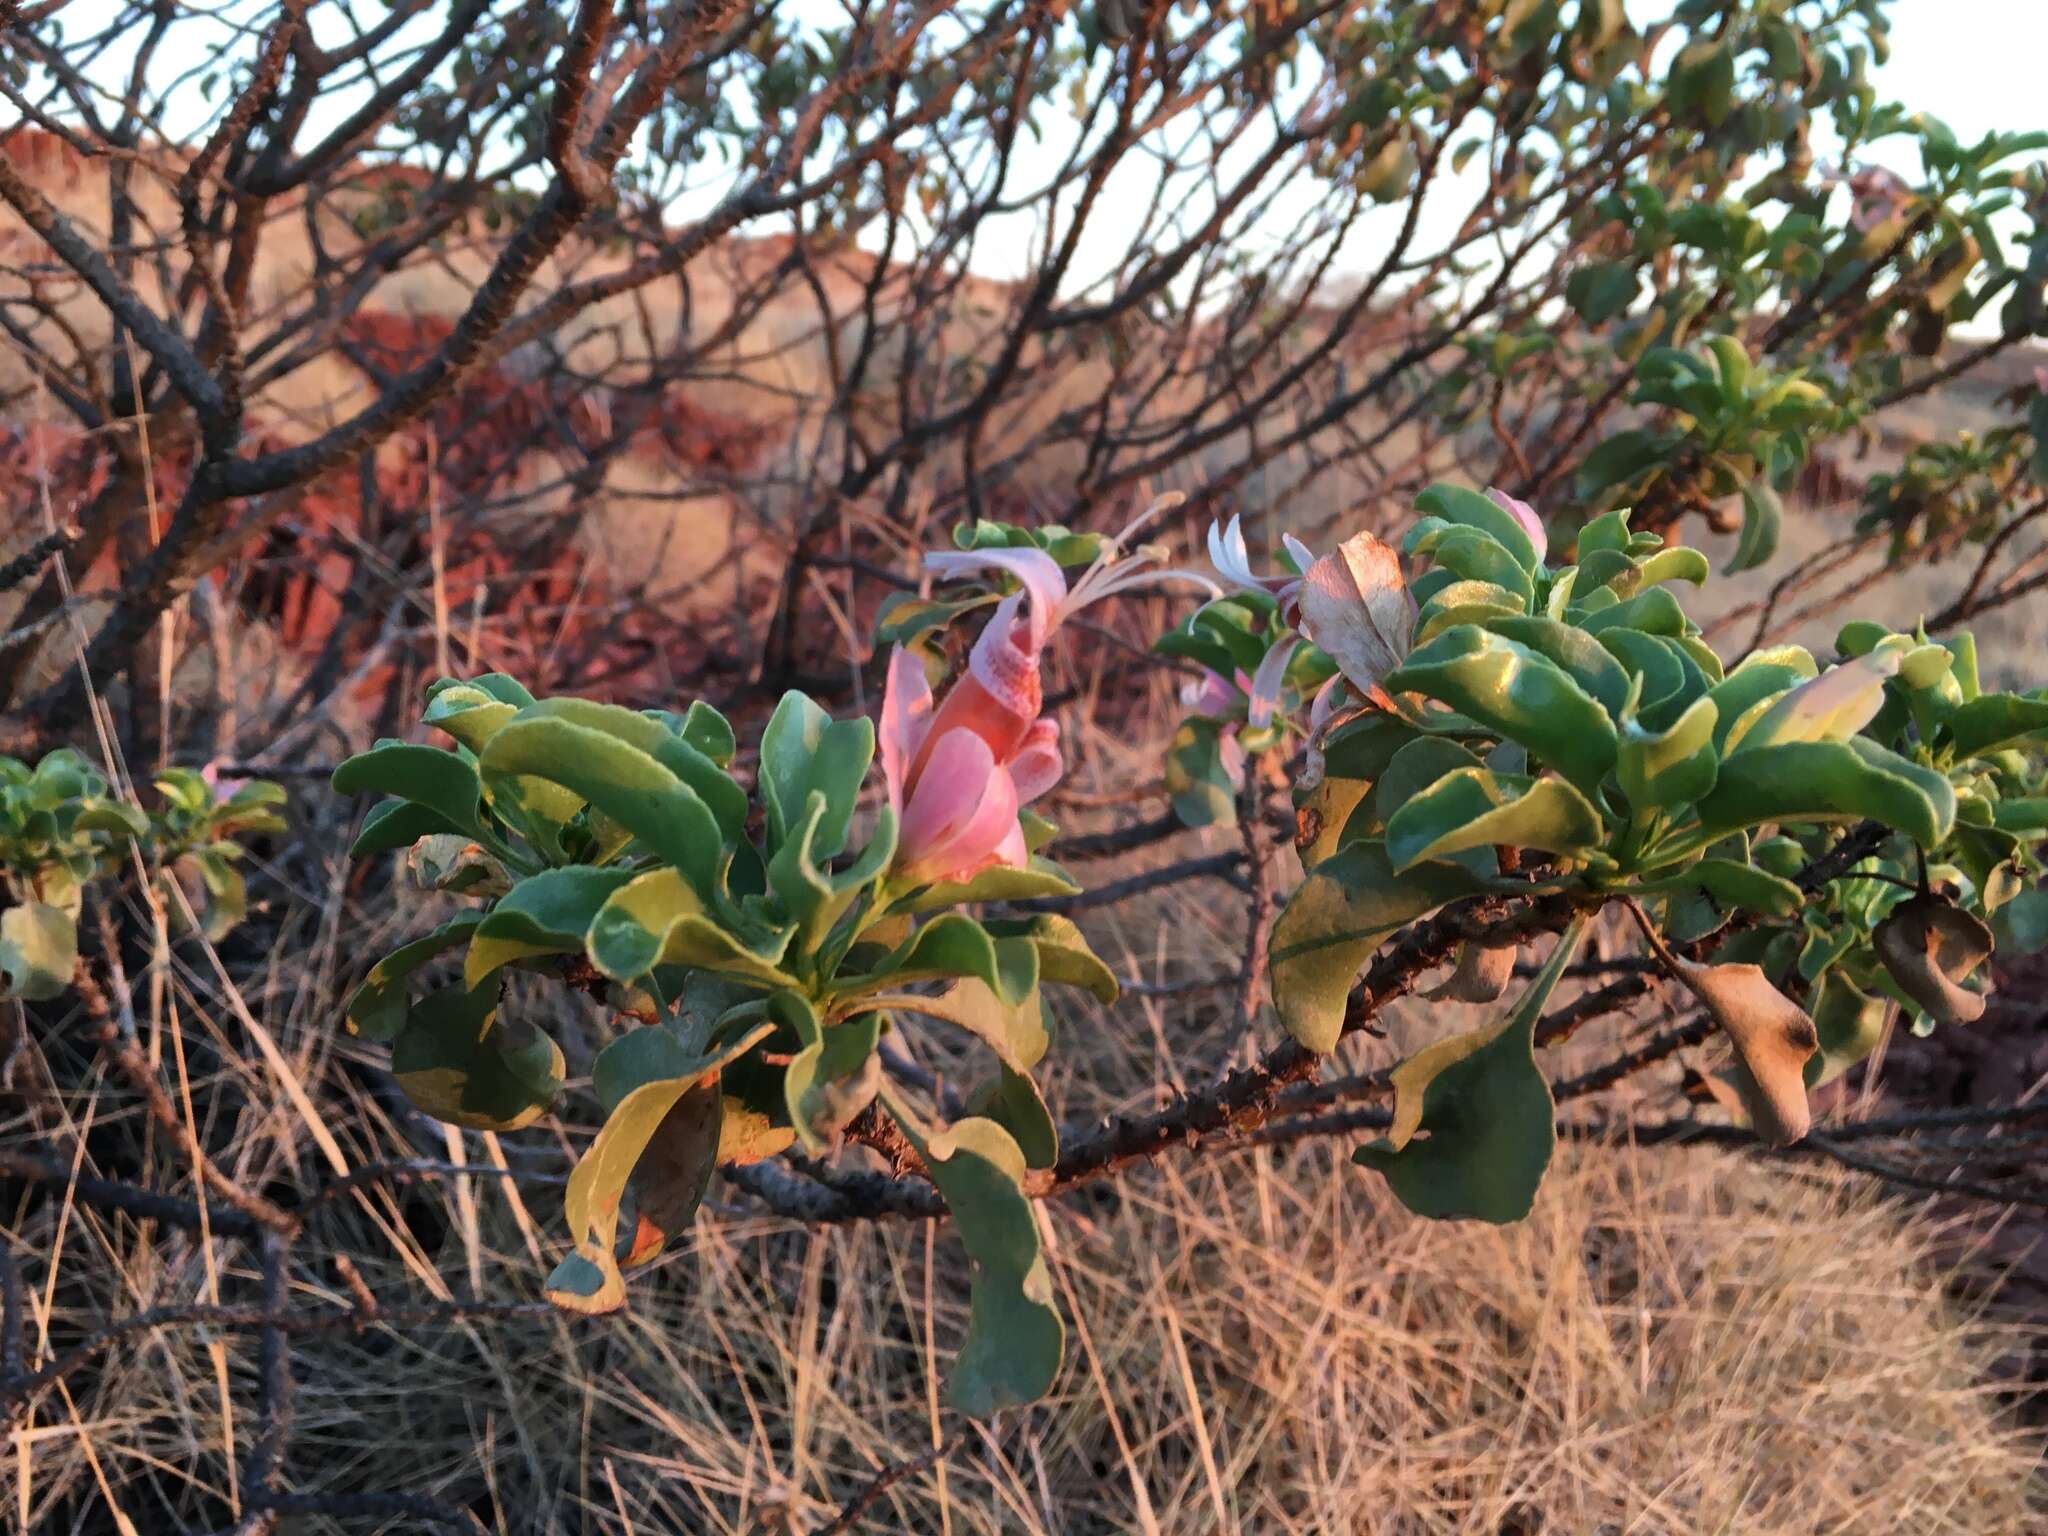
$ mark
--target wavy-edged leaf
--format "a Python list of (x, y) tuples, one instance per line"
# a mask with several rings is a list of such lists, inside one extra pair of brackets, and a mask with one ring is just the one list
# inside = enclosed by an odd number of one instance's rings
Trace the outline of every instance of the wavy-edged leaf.
[(828, 860), (842, 851), (853, 810), (875, 748), (874, 723), (864, 717), (836, 722), (810, 698), (793, 690), (784, 694), (762, 735), (758, 791), (767, 810), (771, 848), (779, 848), (804, 816), (811, 792), (823, 793), (827, 808), (810, 834), (813, 856)]
[(1718, 713), (1710, 696), (1696, 699), (1675, 722), (1661, 732), (1645, 729), (1631, 712), (1623, 716), (1616, 772), (1632, 809), (1676, 809), (1694, 803), (1712, 791), (1718, 776), (1719, 758), (1712, 741)]
[(708, 901), (717, 885), (723, 839), (721, 828), (706, 803), (664, 763), (608, 730), (547, 714), (517, 719), (498, 729), (479, 759), (484, 772), (492, 776), (530, 774), (563, 786), (632, 833), (640, 844), (681, 871), (696, 892)]
[(1509, 552), (1524, 571), (1534, 573), (1540, 566), (1540, 555), (1529, 533), (1511, 513), (1480, 492), (1445, 483), (1431, 485), (1417, 497), (1414, 504), (1418, 513), (1442, 518), (1447, 523), (1475, 528), (1487, 534)]
[(1468, 849), (1501, 845), (1568, 855), (1580, 854), (1604, 841), (1605, 827), (1598, 812), (1579, 791), (1562, 779), (1500, 773), (1481, 767), (1464, 767), (1448, 773), (1429, 788), (1407, 800), (1386, 822), (1386, 848), (1394, 872), (1401, 875), (1422, 861), (1445, 858)]
[(473, 989), (502, 966), (540, 954), (583, 954), (590, 929), (604, 903), (617, 891), (636, 877), (630, 870), (573, 866), (543, 871), (518, 882), (474, 927), (464, 965), (465, 983)]
[(1062, 1358), (1064, 1334), (1031, 1205), (1021, 1187), (1027, 1161), (1012, 1135), (992, 1120), (970, 1117), (941, 1130), (930, 1130), (893, 1096), (885, 1098), (889, 1111), (920, 1156), (946, 1204), (974, 1267), (967, 1334), (950, 1376), (947, 1395), (954, 1408), (980, 1419), (1043, 1397), (1056, 1379)]
[(1396, 875), (1382, 843), (1362, 840), (1348, 844), (1310, 871), (1273, 926), (1269, 966), (1276, 1007), (1289, 1034), (1307, 1049), (1327, 1054), (1341, 1037), (1347, 999), (1353, 982), (1379, 945), (1392, 931), (1456, 898), (1473, 894), (1483, 887), (1470, 870), (1453, 864), (1431, 862)]
[(830, 869), (830, 856), (823, 853), (819, 842), (833, 813), (824, 792), (813, 789), (795, 833), (785, 839), (767, 865), (767, 881), (804, 936), (805, 947), (815, 947), (866, 890), (880, 883), (898, 849), (898, 826), (894, 810), (884, 805), (869, 840), (859, 857), (840, 870)]
[(596, 969), (616, 981), (635, 981), (661, 966), (682, 966), (749, 978), (773, 986), (793, 986), (796, 980), (779, 966), (792, 930), (786, 930), (757, 948), (748, 946), (708, 914), (695, 889), (679, 870), (663, 867), (641, 873), (609, 894), (592, 921), (586, 939), (588, 955)]
[[(665, 1186), (661, 1209), (676, 1231), (694, 1210), (713, 1166), (721, 1134), (719, 1075), (723, 1067), (749, 1050), (774, 1029), (766, 1022), (716, 1052), (674, 1052), (649, 1030), (636, 1031), (633, 1055), (620, 1054), (606, 1075), (606, 1086), (621, 1094), (598, 1133), (572, 1170), (563, 1203), (574, 1251), (544, 1283), (548, 1299), (569, 1310), (590, 1313), (613, 1310), (625, 1300), (616, 1257), (617, 1231), (628, 1182), (658, 1136), (664, 1136)], [(682, 1111), (671, 1126), (671, 1113)]]
[(811, 1151), (822, 1151), (839, 1131), (873, 1101), (881, 1080), (881, 1062), (876, 1050), (884, 1020), (881, 1012), (868, 1012), (836, 1024), (824, 1025), (806, 998), (785, 989), (769, 999), (770, 1018), (793, 1031), (802, 1044), (785, 1071), (784, 1088), (787, 1113), (800, 1141)]
[(1846, 741), (1784, 743), (1741, 752), (1722, 761), (1715, 790), (1698, 804), (1702, 830), (1709, 833), (1730, 831), (1771, 822), (1825, 822), (1870, 818), (1904, 833), (1928, 848), (1942, 843), (1955, 823), (1956, 799), (1947, 779), (1861, 737)]
[(409, 847), (428, 836), (449, 835), (467, 838), (473, 836), (430, 807), (396, 799), (388, 799), (374, 806), (365, 818), (363, 827), (349, 849), (352, 859)]
[(1957, 760), (1969, 759), (2022, 741), (2048, 734), (2048, 699), (1999, 693), (1987, 694), (1959, 705), (1948, 718), (1946, 736)]
[(1491, 620), (1486, 627), (1554, 662), (1617, 719), (1627, 700), (1630, 686), (1629, 673), (1605, 646), (1583, 629), (1552, 618), (1522, 617)]
[(1083, 988), (1106, 1006), (1117, 1002), (1121, 986), (1114, 972), (1095, 953), (1077, 925), (1062, 915), (1045, 913), (1017, 919), (983, 919), (983, 925), (991, 936), (1028, 941), (1037, 952), (1039, 981)]
[(451, 829), (474, 836), (480, 835), (479, 804), (482, 792), (477, 767), (462, 757), (439, 748), (387, 740), (338, 764), (330, 781), (336, 793), (348, 795), (374, 793), (388, 794), (436, 813)]
[(1418, 692), (1436, 699), (1527, 749), (1591, 796), (1614, 763), (1617, 744), (1615, 725), (1598, 701), (1551, 659), (1498, 633), (1469, 626), (1451, 628), (1414, 652), (1384, 683), (1391, 692)]

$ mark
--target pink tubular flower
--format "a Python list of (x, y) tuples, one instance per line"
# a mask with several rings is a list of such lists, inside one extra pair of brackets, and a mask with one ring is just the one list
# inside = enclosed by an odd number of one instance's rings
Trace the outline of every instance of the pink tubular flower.
[(1261, 577), (1252, 570), (1240, 515), (1233, 515), (1227, 526), (1221, 530), (1212, 522), (1208, 535), (1208, 552), (1212, 564), (1230, 585), (1243, 590), (1264, 592), (1279, 597), (1284, 602), (1314, 562), (1314, 553), (1291, 533), (1283, 534), (1283, 542), (1301, 574), (1285, 573)]
[(1543, 522), (1530, 505), (1495, 488), (1489, 488), (1486, 493), (1489, 500), (1512, 515), (1528, 534), (1535, 547), (1537, 560), (1541, 562), (1547, 554), (1547, 531)]
[(962, 881), (995, 864), (1022, 867), (1029, 862), (1018, 809), (1056, 785), (1063, 771), (1056, 722), (1042, 718), (1041, 652), (1060, 622), (1102, 597), (1140, 585), (1181, 578), (1213, 585), (1190, 573), (1157, 569), (1161, 551), (1143, 547), (1126, 559), (1121, 539), (1179, 499), (1163, 498), (1119, 537), (1105, 541), (1102, 553), (1070, 589), (1059, 564), (1036, 547), (930, 554), (926, 568), (949, 577), (996, 569), (1017, 579), (1024, 589), (1003, 599), (972, 648), (966, 672), (936, 707), (919, 659), (899, 649), (890, 660), (878, 741), (890, 802), (899, 819), (898, 871), (906, 878), (928, 883)]

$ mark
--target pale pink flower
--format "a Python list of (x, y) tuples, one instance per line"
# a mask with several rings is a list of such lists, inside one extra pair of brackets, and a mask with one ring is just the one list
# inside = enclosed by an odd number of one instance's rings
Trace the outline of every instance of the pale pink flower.
[(223, 802), (229, 800), (253, 781), (247, 777), (223, 776), (218, 758), (205, 764), (200, 770), (200, 778), (213, 790), (217, 800)]
[(1212, 717), (1224, 715), (1235, 708), (1240, 695), (1233, 683), (1204, 666), (1199, 680), (1190, 682), (1181, 689), (1180, 698), (1182, 705), (1192, 713)]
[(1063, 770), (1056, 722), (1040, 718), (1042, 649), (1059, 624), (1093, 602), (1136, 586), (1188, 579), (1215, 591), (1214, 585), (1196, 574), (1157, 568), (1164, 552), (1144, 546), (1126, 555), (1123, 540), (1180, 498), (1162, 498), (1118, 537), (1105, 541), (1101, 555), (1070, 588), (1059, 564), (1036, 547), (927, 554), (926, 568), (946, 577), (996, 570), (1014, 577), (1024, 589), (1002, 599), (970, 652), (967, 670), (936, 708), (919, 660), (899, 650), (891, 659), (879, 733), (885, 781), (899, 821), (898, 870), (926, 882), (957, 882), (997, 863), (1021, 868), (1029, 861), (1018, 810), (1056, 785)]
[[(1229, 584), (1241, 590), (1264, 592), (1280, 598), (1284, 603), (1303, 578), (1301, 574), (1289, 573), (1261, 576), (1252, 571), (1241, 515), (1234, 515), (1221, 531), (1212, 521), (1208, 535), (1208, 550), (1211, 563)], [(1314, 553), (1291, 533), (1285, 533), (1282, 541), (1302, 574), (1314, 564)]]

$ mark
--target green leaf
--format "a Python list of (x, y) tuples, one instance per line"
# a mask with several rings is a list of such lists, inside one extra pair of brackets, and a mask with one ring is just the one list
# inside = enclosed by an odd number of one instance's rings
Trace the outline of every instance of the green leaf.
[(0, 912), (0, 995), (28, 1001), (48, 1001), (61, 995), (71, 984), (78, 958), (75, 917), (61, 908), (31, 900)]
[(474, 934), (485, 914), (466, 911), (424, 936), (396, 949), (376, 963), (345, 1007), (345, 1024), (350, 1032), (378, 1042), (393, 1040), (404, 1026), (408, 1010), (407, 983), (412, 974), (435, 957), (465, 942)]
[(837, 1133), (874, 1099), (880, 1081), (881, 1065), (876, 1050), (884, 1018), (880, 1012), (868, 1012), (839, 1024), (823, 1025), (808, 1000), (793, 991), (781, 991), (769, 998), (770, 1018), (795, 1032), (802, 1045), (785, 1071), (784, 1088), (788, 1118), (807, 1150), (822, 1151)]
[(1787, 918), (1798, 913), (1809, 899), (1795, 883), (1754, 865), (1730, 859), (1705, 858), (1681, 871), (1647, 882), (1636, 889), (1646, 893), (1703, 890), (1724, 908), (1736, 908), (1769, 917)]
[(527, 774), (543, 778), (570, 790), (628, 830), (649, 851), (681, 870), (693, 889), (708, 902), (717, 884), (724, 834), (706, 803), (664, 764), (610, 732), (556, 717), (540, 716), (510, 721), (493, 736), (480, 760), (484, 772), (491, 776)]
[(1451, 900), (1477, 892), (1482, 885), (1469, 870), (1454, 864), (1424, 864), (1397, 875), (1381, 842), (1351, 842), (1315, 867), (1295, 892), (1274, 925), (1269, 964), (1276, 1008), (1290, 1036), (1309, 1050), (1327, 1054), (1341, 1036), (1348, 994), (1356, 977), (1389, 933)]
[(547, 870), (522, 880), (501, 898), (475, 928), (464, 963), (464, 983), (474, 989), (505, 964), (540, 954), (583, 954), (591, 924), (608, 898), (635, 877), (631, 870), (578, 866)]
[(1783, 513), (1781, 499), (1768, 481), (1760, 478), (1746, 482), (1742, 487), (1743, 522), (1736, 550), (1723, 570), (1723, 575), (1732, 575), (1764, 565), (1775, 556), (1780, 541)]
[(1735, 79), (1734, 50), (1730, 42), (1701, 38), (1686, 46), (1673, 61), (1667, 83), (1666, 100), (1673, 119), (1706, 127), (1718, 127), (1728, 116), (1732, 108)]
[(711, 812), (727, 844), (742, 841), (749, 808), (745, 792), (715, 761), (682, 738), (666, 719), (612, 705), (571, 697), (543, 700), (526, 712), (525, 719), (550, 719), (605, 733), (654, 759), (692, 791)]
[(947, 627), (965, 614), (1000, 601), (1000, 593), (988, 592), (954, 600), (931, 600), (909, 592), (895, 592), (885, 598), (878, 612), (875, 633), (876, 648), (916, 645), (934, 631)]
[(1600, 844), (1605, 828), (1597, 811), (1574, 787), (1560, 779), (1501, 773), (1481, 767), (1465, 767), (1447, 774), (1425, 791), (1407, 800), (1386, 822), (1386, 851), (1397, 875), (1420, 863), (1470, 849), (1500, 845), (1572, 855)]
[(563, 1082), (564, 1058), (552, 1039), (528, 1022), (500, 1019), (496, 984), (477, 991), (447, 989), (429, 994), (414, 1005), (392, 1047), (392, 1073), (414, 1106), (434, 1118), (471, 1129), (509, 1132), (530, 1123), (551, 1105)]
[(1710, 689), (1706, 696), (1716, 705), (1717, 718), (1714, 736), (1715, 751), (1721, 752), (1735, 723), (1754, 707), (1818, 675), (1818, 666), (1803, 648), (1789, 646), (1752, 654), (1721, 682)]
[(800, 822), (812, 791), (822, 792), (828, 808), (810, 836), (814, 858), (829, 859), (841, 852), (860, 788), (875, 750), (874, 722), (864, 718), (835, 722), (820, 706), (798, 691), (785, 692), (763, 733), (758, 788), (768, 814), (771, 848), (778, 848)]
[(1631, 597), (1585, 616), (1581, 626), (1589, 633), (1597, 636), (1610, 629), (1624, 629), (1655, 636), (1675, 636), (1685, 631), (1685, 617), (1675, 596), (1664, 587), (1651, 587)]
[(793, 986), (796, 980), (779, 967), (792, 930), (786, 930), (757, 947), (748, 946), (708, 914), (703, 902), (679, 870), (658, 868), (639, 874), (612, 892), (598, 910), (587, 933), (587, 951), (597, 970), (617, 981), (636, 981), (659, 966), (682, 966), (749, 978), (773, 986)]
[(478, 684), (443, 678), (428, 688), (428, 705), (422, 715), (422, 723), (445, 731), (473, 753), (480, 752), (494, 732), (517, 714), (522, 705), (502, 700)]
[(1485, 627), (1553, 661), (1614, 717), (1618, 718), (1630, 694), (1630, 674), (1606, 647), (1581, 628), (1549, 617), (1524, 617), (1491, 620)]
[(1219, 722), (1199, 715), (1184, 719), (1167, 749), (1164, 771), (1165, 784), (1174, 810), (1184, 825), (1192, 828), (1235, 825), (1237, 788), (1226, 765), (1224, 729)]
[(1059, 1142), (1057, 1125), (1036, 1082), (1029, 1076), (1000, 1063), (996, 1074), (967, 1097), (968, 1112), (992, 1119), (1014, 1137), (1030, 1169), (1050, 1169), (1057, 1164)]
[(1946, 778), (1859, 737), (1845, 742), (1781, 743), (1738, 753), (1722, 762), (1715, 790), (1698, 805), (1702, 832), (1716, 834), (1769, 822), (1826, 822), (1871, 818), (1899, 830), (1928, 848), (1941, 844), (1954, 824), (1957, 801)]
[(1567, 279), (1566, 300), (1589, 325), (1601, 325), (1627, 309), (1640, 291), (1640, 278), (1632, 261), (1596, 262), (1574, 270)]
[(433, 811), (453, 829), (477, 837), (482, 830), (478, 812), (482, 789), (476, 767), (454, 753), (428, 746), (384, 740), (367, 752), (348, 758), (338, 765), (330, 781), (335, 791), (342, 794), (383, 793)]
[(1431, 485), (1417, 497), (1414, 504), (1418, 513), (1439, 517), (1448, 523), (1472, 527), (1485, 532), (1509, 552), (1525, 572), (1535, 573), (1541, 564), (1535, 545), (1528, 532), (1512, 514), (1479, 492), (1446, 483)]
[(1021, 1186), (1027, 1163), (1014, 1137), (993, 1120), (969, 1118), (938, 1131), (929, 1130), (891, 1095), (886, 1107), (920, 1155), (946, 1204), (974, 1265), (967, 1335), (948, 1383), (951, 1406), (980, 1419), (1042, 1397), (1056, 1380), (1063, 1352), (1063, 1325), (1053, 1301), (1051, 1279), (1043, 1258), (1034, 1214)]
[(1598, 786), (1615, 761), (1617, 739), (1614, 724), (1602, 706), (1561, 667), (1538, 652), (1487, 630), (1465, 625), (1447, 631), (1414, 653), (1384, 681), (1390, 693), (1419, 692), (1434, 698), (1518, 744), (1559, 771), (1589, 796), (1597, 794)]
[(1548, 1084), (1534, 1060), (1534, 1029), (1542, 1008), (1578, 947), (1583, 924), (1575, 924), (1558, 942), (1543, 970), (1503, 1025), (1438, 1043), (1396, 1068), (1397, 1108), (1391, 1136), (1354, 1150), (1353, 1162), (1384, 1174), (1395, 1195), (1413, 1212), (1432, 1219), (1476, 1219), (1502, 1225), (1527, 1216), (1555, 1146), (1555, 1109)]
[(1668, 458), (1671, 444), (1662, 437), (1640, 429), (1631, 429), (1606, 438), (1585, 456), (1577, 472), (1577, 484), (1581, 494), (1607, 500), (1601, 493), (1613, 490), (1620, 499), (1629, 499), (1629, 494), (1647, 484), (1653, 473), (1662, 469)]
[(833, 813), (824, 792), (813, 789), (798, 826), (775, 853), (768, 866), (768, 882), (803, 935), (801, 948), (815, 948), (859, 897), (884, 877), (897, 849), (898, 824), (892, 807), (882, 807), (872, 836), (860, 856), (841, 870), (831, 870), (829, 857), (822, 854), (817, 843)]
[(1947, 736), (1956, 760), (1966, 760), (2048, 732), (2048, 700), (2003, 693), (1986, 694), (1958, 706), (1947, 722)]
[(374, 854), (412, 846), (423, 837), (438, 835), (473, 837), (440, 813), (428, 807), (400, 800), (392, 799), (381, 802), (372, 808), (349, 851), (352, 858), (362, 858)]
[[(880, 993), (865, 1000), (872, 1007), (919, 1013), (948, 1022), (976, 1036), (993, 1049), (999, 1059), (1020, 1072), (1027, 1072), (1042, 1059), (1049, 1044), (1036, 983), (1035, 954), (1024, 940), (1002, 940), (999, 945), (1017, 946), (1003, 958), (1014, 962), (1029, 954), (1033, 985), (1016, 1001), (1009, 1001), (979, 977), (962, 978), (936, 995)], [(1008, 965), (1010, 990), (1023, 979)]]
[(1079, 928), (1068, 918), (1055, 914), (1039, 914), (1021, 919), (983, 919), (983, 925), (992, 936), (1027, 940), (1037, 951), (1039, 981), (1081, 987), (1106, 1006), (1117, 1002), (1121, 987), (1113, 971), (1094, 952)]
[(1624, 715), (1617, 762), (1618, 778), (1633, 810), (1676, 809), (1697, 802), (1714, 788), (1720, 763), (1712, 741), (1718, 712), (1710, 696), (1697, 699), (1668, 729), (1658, 732), (1643, 729), (1632, 712)]
[(944, 914), (920, 926), (889, 956), (859, 981), (862, 985), (899, 984), (916, 980), (972, 976), (995, 988), (999, 982), (995, 941), (981, 922), (963, 913)]
[(1411, 546), (1410, 552), (1427, 556), (1438, 568), (1452, 572), (1461, 579), (1486, 583), (1510, 594), (1510, 607), (1517, 612), (1525, 610), (1535, 597), (1531, 576), (1514, 555), (1488, 532), (1474, 527), (1454, 524), (1434, 527), (1426, 536)]
[(1806, 1063), (1803, 1071), (1805, 1086), (1810, 1090), (1825, 1085), (1868, 1057), (1883, 1038), (1887, 1005), (1856, 988), (1839, 970), (1832, 970), (1823, 979), (1811, 1010), (1820, 1048)]
[(920, 888), (895, 901), (890, 910), (911, 915), (983, 902), (1012, 902), (1077, 893), (1081, 887), (1056, 864), (1041, 856), (1034, 856), (1026, 869), (998, 864), (982, 871), (969, 880)]

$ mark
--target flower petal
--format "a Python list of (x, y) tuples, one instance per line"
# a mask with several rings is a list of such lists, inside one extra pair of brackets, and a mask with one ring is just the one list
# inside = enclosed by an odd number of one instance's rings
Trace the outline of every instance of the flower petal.
[(1300, 642), (1299, 638), (1291, 636), (1270, 648), (1245, 688), (1248, 699), (1248, 725), (1255, 729), (1269, 725), (1279, 709), (1286, 670)]
[(960, 878), (988, 865), (1017, 828), (1018, 797), (1013, 779), (995, 760), (986, 742), (972, 731), (954, 730), (940, 735), (908, 801), (899, 836), (898, 863), (906, 875), (932, 883)]
[(1001, 571), (1021, 581), (1029, 598), (1029, 651), (1034, 655), (1042, 648), (1069, 590), (1062, 568), (1050, 555), (1036, 548), (1007, 548), (1001, 549), (928, 553), (923, 560), (927, 569), (940, 576), (959, 577), (987, 570)]
[(1007, 766), (1020, 804), (1028, 804), (1056, 786), (1065, 771), (1059, 743), (1059, 727), (1056, 721), (1041, 718), (1031, 727), (1023, 744)]
[(899, 647), (892, 652), (885, 682), (885, 691), (878, 731), (878, 745), (890, 804), (900, 820), (908, 787), (907, 772), (929, 728), (934, 703), (923, 664), (916, 655)]

